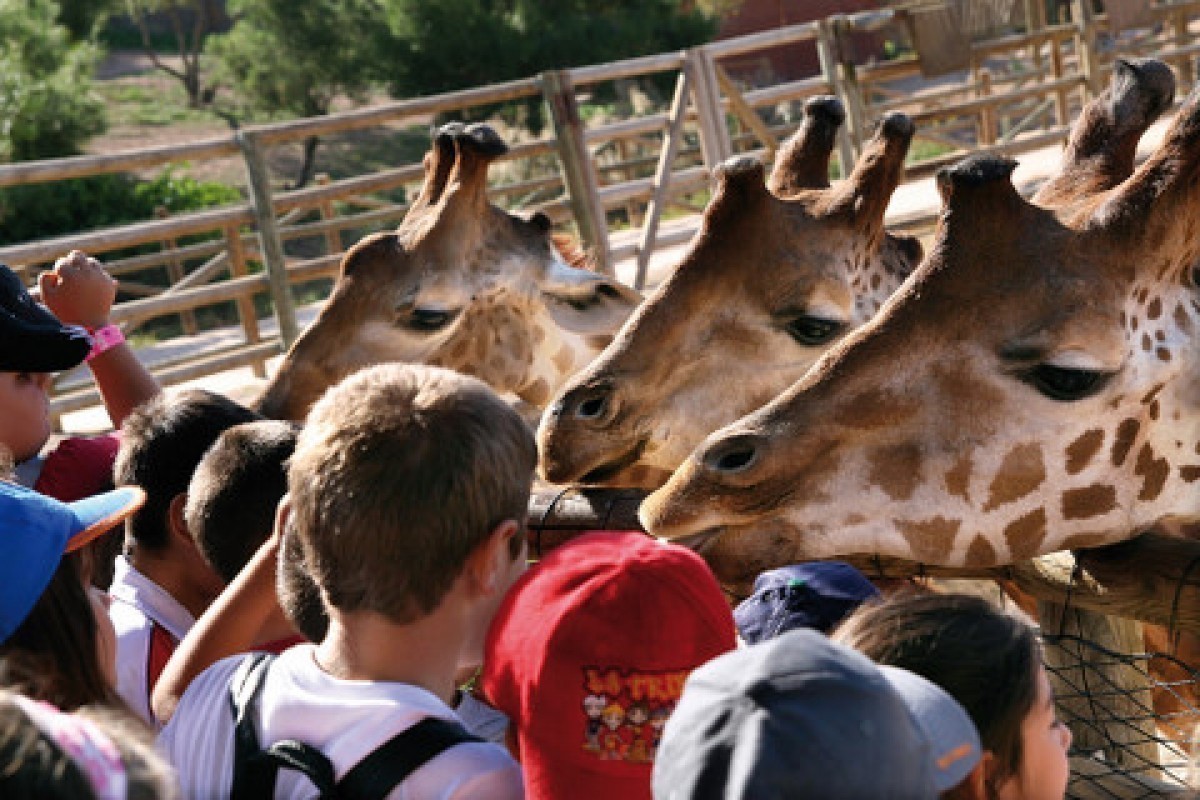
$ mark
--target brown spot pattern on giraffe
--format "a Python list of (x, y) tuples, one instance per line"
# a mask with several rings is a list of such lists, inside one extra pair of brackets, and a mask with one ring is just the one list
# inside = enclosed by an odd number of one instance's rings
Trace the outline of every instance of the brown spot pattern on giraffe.
[(1086, 432), (1069, 445), (1066, 450), (1067, 460), (1066, 468), (1069, 474), (1074, 475), (1079, 473), (1087, 466), (1103, 444), (1104, 434), (1103, 429), (1093, 429)]
[(1196, 481), (1200, 476), (1200, 465), (1184, 465), (1179, 468), (1180, 477), (1186, 482), (1189, 483)]
[(1176, 325), (1184, 335), (1190, 334), (1192, 329), (1192, 320), (1182, 305), (1177, 305), (1173, 315)]
[(1124, 462), (1140, 429), (1140, 422), (1133, 418), (1127, 418), (1119, 424), (1114, 440), (1111, 455), (1113, 466), (1121, 466)]
[(1161, 492), (1169, 475), (1170, 468), (1166, 459), (1156, 458), (1151, 446), (1147, 442), (1139, 452), (1135, 466), (1135, 474), (1144, 477), (1142, 488), (1137, 499), (1144, 501), (1154, 500)]
[[(970, 503), (969, 485), (972, 469), (972, 460), (969, 454), (962, 454), (951, 469), (945, 473), (945, 485), (949, 494), (960, 497)], [(1200, 445), (1197, 450), (1200, 452)]]
[(1116, 507), (1116, 491), (1114, 486), (1107, 484), (1094, 484), (1086, 487), (1071, 489), (1064, 492), (1062, 498), (1062, 514), (1064, 519), (1086, 519), (1104, 514)]
[(524, 400), (532, 405), (539, 406), (544, 406), (549, 402), (551, 394), (550, 388), (547, 382), (544, 378), (538, 378), (535, 382), (528, 387), (522, 394)]
[(868, 454), (868, 460), (871, 466), (869, 479), (872, 484), (881, 487), (893, 501), (903, 501), (910, 498), (920, 480), (920, 450), (916, 445), (905, 444), (877, 449)]
[(996, 551), (990, 542), (980, 534), (976, 534), (967, 550), (965, 558), (965, 566), (972, 567), (987, 567), (996, 565), (999, 561)]
[(909, 545), (915, 560), (919, 562), (927, 562), (943, 559), (950, 550), (961, 525), (961, 520), (952, 520), (940, 516), (924, 521), (914, 521), (898, 520), (896, 526)]
[(914, 404), (900, 400), (893, 393), (879, 390), (870, 390), (855, 395), (838, 407), (835, 416), (835, 421), (843, 426), (858, 430), (869, 430), (892, 426), (914, 414)]
[(1006, 455), (989, 488), (989, 497), (982, 510), (990, 511), (1027, 495), (1041, 485), (1045, 480), (1046, 474), (1040, 445), (1035, 442), (1016, 446)]
[(1157, 319), (1162, 315), (1162, 305), (1161, 298), (1155, 297), (1149, 304), (1147, 307), (1147, 317), (1152, 320)]
[(1046, 535), (1046, 513), (1044, 509), (1038, 508), (1015, 520), (1004, 528), (1004, 537), (1009, 546), (1010, 554), (1014, 560), (1023, 560), (1036, 556)]

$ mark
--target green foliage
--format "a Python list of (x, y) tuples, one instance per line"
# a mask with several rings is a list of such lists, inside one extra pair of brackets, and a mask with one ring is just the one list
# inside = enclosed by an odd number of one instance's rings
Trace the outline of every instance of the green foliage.
[(0, 162), (49, 158), (77, 154), (87, 138), (105, 129), (103, 106), (92, 90), (92, 75), (98, 50), (90, 44), (72, 44), (70, 32), (57, 22), (59, 7), (53, 0), (0, 0)]
[(682, 48), (706, 41), (715, 31), (716, 20), (698, 10), (687, 10), (681, 0), (442, 0), (434, 4), (423, 0), (378, 0), (386, 7), (387, 21), (395, 40), (395, 55), (381, 66), (394, 95), (400, 96), (433, 93), (534, 75), (544, 70), (585, 65)]
[(272, 112), (285, 111), (304, 116), (327, 114), (334, 97), (342, 93), (359, 99), (370, 86), (375, 63), (381, 54), (377, 51), (380, 11), (376, 0), (309, 0), (301, 4), (288, 0), (231, 0), (229, 10), (237, 21), (228, 34), (211, 36), (205, 50), (217, 59), (218, 81), (235, 89), (240, 101), (251, 109)]
[(73, 39), (77, 41), (90, 39), (99, 34), (100, 30), (111, 13), (119, 8), (119, 0), (69, 0), (61, 6), (57, 20), (69, 30)]
[(152, 180), (140, 181), (126, 174), (96, 176), (45, 184), (34, 184), (0, 189), (0, 246), (111, 226), (151, 218), (160, 207), (175, 213), (232, 203), (242, 199), (237, 188), (177, 175), (169, 168)]

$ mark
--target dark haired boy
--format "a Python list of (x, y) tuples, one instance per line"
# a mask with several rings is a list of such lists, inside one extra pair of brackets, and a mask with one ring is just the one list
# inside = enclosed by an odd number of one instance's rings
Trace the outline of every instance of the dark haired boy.
[(125, 554), (118, 557), (113, 582), (109, 590), (112, 600), (109, 613), (117, 633), (117, 690), (133, 710), (149, 722), (154, 722), (149, 706), (152, 688), (178, 642), (225, 584), (203, 558), (183, 519), (188, 487), (197, 464), (223, 431), (235, 425), (259, 419), (257, 414), (225, 397), (205, 390), (188, 390), (155, 398), (132, 411), (124, 422), (113, 476), (120, 485), (137, 485), (147, 493), (146, 505), (126, 522)]

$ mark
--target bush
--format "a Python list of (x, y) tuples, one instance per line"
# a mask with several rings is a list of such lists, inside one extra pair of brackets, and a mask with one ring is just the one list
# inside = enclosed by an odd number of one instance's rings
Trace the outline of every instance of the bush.
[(0, 245), (12, 244), (80, 232), (153, 218), (158, 207), (175, 213), (238, 202), (242, 196), (236, 188), (220, 183), (198, 181), (190, 177), (177, 175), (169, 168), (150, 181), (141, 181), (127, 174), (104, 175), (45, 184), (18, 186), (0, 190)]
[(98, 54), (96, 48), (86, 44), (72, 44), (69, 30), (56, 22), (59, 8), (52, 0), (0, 0), (0, 161), (20, 161), (73, 155), (79, 152), (82, 142), (105, 128), (104, 109), (98, 97), (91, 91), (93, 66)]

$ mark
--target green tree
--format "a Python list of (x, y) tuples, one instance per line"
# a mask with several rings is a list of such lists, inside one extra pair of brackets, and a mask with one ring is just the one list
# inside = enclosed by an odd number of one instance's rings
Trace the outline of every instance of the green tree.
[(20, 161), (78, 154), (86, 139), (105, 129), (104, 105), (92, 91), (92, 76), (98, 50), (91, 44), (73, 44), (68, 29), (58, 23), (59, 5), (52, 0), (0, 0), (0, 161)]
[[(395, 97), (429, 94), (535, 75), (543, 70), (586, 65), (687, 47), (707, 41), (716, 30), (716, 18), (687, 0), (438, 0), (379, 0), (387, 9), (387, 23), (395, 40), (392, 50), (394, 56), (379, 64), (381, 75)], [(532, 127), (539, 125), (540, 104), (530, 107)]]
[[(129, 18), (138, 29), (142, 39), (143, 49), (157, 69), (175, 78), (184, 86), (191, 107), (200, 108), (208, 104), (212, 91), (204, 79), (202, 57), (205, 41), (212, 27), (207, 0), (126, 0), (126, 10)], [(156, 47), (152, 19), (155, 15), (166, 21), (179, 56), (179, 67), (161, 59)]]
[[(379, 38), (381, 11), (377, 0), (308, 0), (301, 4), (290, 0), (231, 0), (229, 8), (236, 22), (228, 34), (211, 36), (206, 51), (215, 57), (219, 82), (235, 90), (237, 101), (248, 111), (314, 116), (327, 114), (335, 98), (342, 95), (361, 100), (371, 85), (387, 39)], [(304, 157), (296, 185), (303, 186), (311, 177), (319, 140), (314, 136), (305, 141)], [(236, 120), (240, 112), (230, 115)]]
[(87, 40), (97, 34), (110, 14), (119, 8), (119, 0), (70, 0), (60, 7), (58, 21), (69, 29), (74, 40)]

